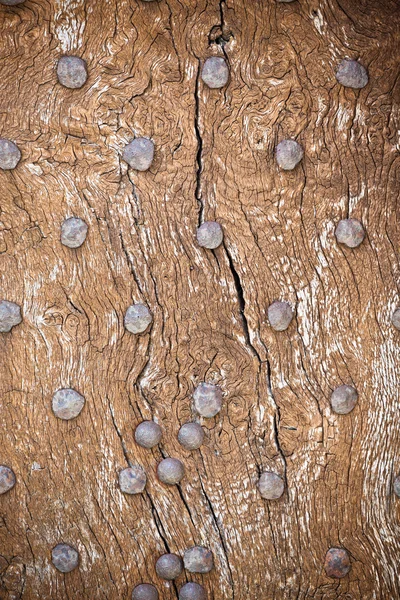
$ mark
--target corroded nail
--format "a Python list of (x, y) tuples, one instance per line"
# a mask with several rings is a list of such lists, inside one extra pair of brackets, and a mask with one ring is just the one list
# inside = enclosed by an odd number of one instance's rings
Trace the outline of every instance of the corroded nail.
[(73, 249), (78, 248), (83, 244), (85, 240), (87, 235), (88, 227), (86, 223), (81, 219), (77, 217), (70, 217), (63, 222), (61, 226), (61, 243), (66, 246)]
[(55, 546), (52, 550), (52, 560), (54, 567), (63, 573), (67, 573), (72, 571), (78, 566), (79, 562), (79, 554), (76, 549), (67, 544), (62, 543)]
[(0, 495), (6, 493), (14, 487), (16, 482), (16, 478), (14, 473), (12, 469), (4, 465), (0, 465)]
[(342, 219), (338, 224), (335, 230), (335, 235), (338, 242), (347, 246), (351, 248), (355, 248), (359, 246), (363, 241), (365, 236), (365, 232), (362, 224), (358, 220), (354, 219)]
[(208, 87), (213, 89), (220, 88), (224, 87), (227, 83), (229, 78), (229, 69), (227, 64), (225, 60), (221, 57), (209, 57), (205, 62), (203, 66), (201, 76), (203, 81)]
[(203, 429), (199, 424), (195, 423), (185, 423), (180, 429), (178, 433), (178, 441), (185, 449), (189, 450), (193, 450), (198, 449), (202, 445), (204, 437), (204, 433)]
[(206, 573), (210, 572), (213, 568), (213, 556), (212, 552), (208, 549), (204, 547), (200, 546), (195, 546), (185, 550), (183, 559), (184, 563), (185, 569), (192, 573)]
[(189, 582), (182, 586), (179, 592), (179, 600), (206, 600), (206, 593), (204, 587), (199, 584), (193, 582)]
[(325, 564), (324, 566), (327, 576), (333, 578), (342, 578), (346, 576), (349, 572), (351, 568), (350, 559), (348, 553), (345, 549), (341, 548), (330, 548), (327, 553), (325, 559)]
[(214, 417), (215, 415), (219, 413), (222, 407), (222, 391), (220, 387), (216, 385), (204, 382), (201, 382), (196, 388), (193, 394), (194, 406), (195, 410), (202, 416), (208, 418)]
[(332, 409), (335, 413), (340, 414), (347, 414), (351, 412), (354, 408), (356, 404), (358, 399), (358, 395), (357, 390), (353, 387), (349, 385), (341, 385), (334, 390), (331, 396), (331, 403)]
[(156, 572), (159, 577), (166, 580), (173, 580), (179, 577), (183, 570), (183, 564), (181, 558), (175, 554), (170, 553), (160, 556), (156, 562)]
[(161, 428), (158, 424), (153, 421), (143, 421), (136, 427), (135, 434), (135, 441), (141, 446), (149, 449), (157, 445), (161, 440), (162, 436), (162, 432)]
[(269, 471), (262, 473), (259, 479), (258, 486), (261, 495), (264, 499), (273, 500), (277, 499), (281, 497), (284, 491), (284, 482), (281, 476), (276, 473)]
[(366, 86), (368, 82), (368, 74), (364, 66), (359, 63), (357, 60), (345, 59), (339, 64), (336, 74), (337, 81), (343, 86), (358, 89), (360, 89)]
[(400, 308), (397, 308), (392, 315), (391, 320), (393, 325), (396, 329), (400, 330)]
[(59, 83), (68, 88), (73, 89), (81, 88), (86, 83), (87, 77), (87, 69), (86, 62), (78, 56), (63, 56), (58, 60), (57, 73)]
[(83, 408), (85, 403), (85, 398), (75, 390), (70, 388), (63, 388), (55, 392), (52, 401), (52, 408), (55, 415), (57, 417), (64, 420), (70, 420), (75, 418), (79, 415)]
[(10, 170), (14, 169), (17, 165), (21, 158), (21, 153), (17, 145), (11, 141), (4, 138), (0, 138), (0, 169), (5, 170)]
[(159, 463), (157, 469), (157, 473), (160, 480), (164, 483), (169, 485), (173, 485), (179, 483), (185, 475), (185, 469), (183, 464), (180, 460), (173, 458), (166, 458)]
[(303, 147), (295, 141), (290, 139), (281, 141), (276, 148), (276, 159), (279, 166), (281, 168), (284, 170), (293, 170), (302, 159), (304, 155)]
[(119, 484), (120, 490), (124, 493), (131, 495), (141, 493), (145, 488), (147, 479), (145, 471), (142, 467), (138, 465), (134, 465), (133, 467), (129, 467), (122, 470), (119, 474)]
[(140, 171), (145, 171), (149, 169), (153, 161), (154, 155), (154, 144), (149, 138), (138, 137), (124, 147), (122, 155), (123, 160), (128, 163), (131, 168)]
[(218, 222), (212, 221), (205, 221), (197, 230), (196, 236), (198, 244), (202, 247), (209, 249), (215, 249), (220, 246), (223, 240), (223, 233), (222, 228)]
[(286, 330), (289, 326), (292, 320), (294, 315), (293, 310), (289, 303), (284, 301), (274, 301), (268, 308), (268, 317), (271, 327), (277, 331), (282, 331)]
[(152, 321), (152, 316), (147, 306), (139, 303), (129, 306), (125, 314), (124, 321), (125, 328), (130, 332), (135, 334), (142, 333), (148, 328)]
[(15, 303), (4, 300), (0, 301), (0, 332), (3, 333), (8, 332), (15, 326), (21, 323), (22, 319), (20, 306)]
[(149, 584), (139, 584), (133, 589), (132, 596), (132, 600), (158, 600), (159, 597), (157, 589), (153, 585)]
[(395, 494), (399, 497), (400, 497), (400, 476), (397, 476), (394, 481), (393, 484), (393, 489)]

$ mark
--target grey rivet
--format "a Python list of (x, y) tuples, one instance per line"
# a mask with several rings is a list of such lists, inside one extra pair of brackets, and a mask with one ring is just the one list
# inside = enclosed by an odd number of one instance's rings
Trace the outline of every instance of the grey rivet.
[(14, 6), (22, 3), (26, 0), (0, 0), (0, 4), (2, 4), (6, 6)]
[(197, 230), (196, 237), (199, 245), (208, 249), (215, 249), (220, 246), (223, 240), (223, 233), (222, 228), (218, 222), (212, 221), (205, 221)]
[(295, 1), (293, 0), (277, 0), (277, 2), (285, 3), (289, 3)]
[(341, 548), (330, 548), (327, 553), (325, 559), (325, 566), (324, 564), (325, 571), (328, 577), (335, 578), (342, 578), (346, 576), (349, 572), (351, 568), (350, 559), (348, 554), (346, 550)]
[(154, 155), (154, 144), (149, 138), (138, 137), (124, 147), (122, 155), (123, 160), (127, 162), (131, 168), (140, 171), (145, 171), (149, 169), (153, 161)]
[(73, 89), (81, 88), (86, 83), (87, 77), (87, 69), (86, 62), (82, 59), (76, 56), (63, 56), (58, 60), (57, 73), (59, 83), (68, 88)]
[(62, 543), (55, 546), (52, 550), (52, 562), (56, 569), (63, 573), (67, 573), (72, 571), (78, 566), (79, 562), (79, 554), (76, 549), (67, 544)]
[(157, 473), (160, 480), (164, 483), (169, 485), (173, 485), (179, 483), (185, 475), (185, 469), (183, 464), (180, 460), (173, 458), (166, 458), (159, 463), (157, 469)]
[(397, 476), (394, 481), (393, 484), (393, 489), (395, 494), (399, 497), (400, 497), (400, 476)]
[(204, 587), (199, 584), (192, 582), (190, 582), (181, 587), (179, 594), (179, 600), (206, 600), (206, 593)]
[(265, 499), (269, 500), (273, 500), (277, 499), (281, 497), (284, 491), (284, 482), (281, 476), (273, 472), (269, 471), (262, 473), (259, 479), (258, 486), (261, 496)]
[(185, 569), (192, 573), (206, 573), (210, 572), (213, 568), (213, 557), (212, 552), (208, 549), (204, 547), (199, 546), (195, 546), (185, 550), (183, 559), (184, 563)]
[(396, 329), (400, 330), (400, 308), (397, 308), (392, 315), (391, 320), (393, 325)]
[(0, 301), (0, 332), (3, 333), (8, 332), (15, 326), (21, 323), (22, 319), (20, 306), (15, 303), (4, 300)]
[(64, 388), (55, 392), (52, 401), (52, 408), (55, 416), (61, 419), (66, 420), (74, 419), (79, 415), (83, 408), (85, 403), (85, 399), (83, 396), (73, 389), (68, 388)]
[(368, 82), (368, 74), (364, 66), (361, 65), (358, 61), (349, 59), (344, 59), (339, 66), (336, 73), (336, 79), (342, 86), (358, 89), (360, 89), (366, 86)]
[(12, 469), (4, 465), (0, 465), (0, 495), (6, 493), (14, 487), (16, 482), (16, 478), (14, 473)]
[(158, 600), (159, 596), (157, 589), (153, 585), (149, 584), (140, 584), (134, 588), (132, 594), (132, 600)]
[(145, 488), (147, 479), (146, 474), (143, 468), (135, 464), (133, 467), (126, 468), (119, 473), (119, 487), (122, 492), (130, 495), (142, 493)]
[(125, 328), (130, 332), (135, 334), (142, 333), (145, 331), (152, 321), (152, 316), (147, 306), (139, 303), (129, 306), (125, 314), (124, 321)]
[(161, 428), (158, 424), (153, 421), (142, 421), (137, 427), (135, 431), (135, 441), (141, 446), (149, 449), (157, 445), (161, 440), (162, 436), (162, 432)]
[(178, 440), (181, 445), (188, 450), (193, 450), (198, 449), (202, 445), (204, 437), (204, 432), (202, 428), (199, 424), (195, 423), (185, 423), (180, 429), (178, 433)]
[(282, 141), (277, 145), (276, 150), (276, 159), (279, 166), (281, 168), (284, 170), (293, 170), (302, 159), (304, 154), (303, 148), (297, 142), (293, 140), (288, 139)]
[(363, 226), (358, 220), (354, 219), (342, 219), (338, 224), (335, 230), (335, 235), (338, 242), (347, 246), (351, 248), (355, 248), (359, 246), (363, 241), (365, 236), (365, 232)]
[(202, 416), (208, 418), (214, 417), (215, 415), (219, 413), (222, 407), (222, 391), (220, 387), (216, 385), (204, 382), (201, 382), (196, 388), (193, 394), (194, 404), (195, 410)]
[(0, 169), (5, 170), (10, 170), (14, 169), (17, 165), (21, 158), (21, 153), (17, 145), (11, 141), (4, 138), (0, 138)]
[(213, 89), (220, 88), (224, 87), (227, 83), (229, 78), (229, 69), (225, 60), (221, 57), (209, 57), (205, 62), (203, 66), (201, 76), (203, 81), (208, 87)]
[(354, 408), (357, 402), (358, 394), (355, 388), (349, 385), (341, 385), (334, 390), (331, 396), (331, 403), (332, 409), (335, 413), (340, 414), (347, 414), (351, 412)]
[(86, 223), (82, 219), (75, 217), (70, 217), (63, 222), (61, 226), (61, 243), (66, 246), (73, 249), (78, 248), (83, 244), (85, 240), (87, 235), (88, 227)]
[(293, 310), (289, 303), (284, 301), (274, 301), (268, 308), (268, 318), (271, 326), (274, 330), (278, 331), (282, 331), (286, 330), (289, 326), (293, 318)]
[(159, 558), (156, 563), (156, 572), (159, 577), (166, 580), (173, 580), (179, 577), (183, 570), (183, 564), (181, 558), (175, 554), (169, 553), (170, 554), (165, 554), (160, 557)]

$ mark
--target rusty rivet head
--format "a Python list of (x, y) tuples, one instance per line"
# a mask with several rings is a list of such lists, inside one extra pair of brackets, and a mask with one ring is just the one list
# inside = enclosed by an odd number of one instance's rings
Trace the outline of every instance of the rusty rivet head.
[(393, 489), (395, 494), (399, 497), (400, 497), (400, 476), (397, 476), (394, 481), (393, 484)]
[(205, 221), (197, 230), (196, 236), (198, 244), (202, 247), (209, 249), (215, 249), (220, 246), (223, 240), (223, 233), (222, 228), (218, 222), (212, 221)]
[(0, 301), (0, 332), (3, 333), (8, 332), (15, 326), (21, 323), (22, 319), (20, 306), (18, 304), (4, 300)]
[(170, 553), (160, 556), (156, 563), (156, 572), (159, 577), (166, 580), (173, 580), (179, 577), (183, 570), (183, 564), (181, 558), (175, 554)]
[(126, 494), (132, 495), (141, 493), (145, 488), (147, 480), (146, 474), (144, 470), (141, 466), (135, 465), (133, 467), (129, 467), (122, 470), (119, 474), (119, 486), (121, 491)]
[(195, 546), (185, 550), (183, 559), (184, 563), (185, 569), (192, 573), (206, 573), (210, 572), (213, 568), (213, 556), (212, 552), (208, 549), (204, 547), (200, 546)]
[(400, 308), (397, 308), (392, 315), (391, 320), (391, 321), (393, 325), (396, 329), (400, 330)]
[(261, 496), (265, 499), (269, 500), (273, 500), (277, 499), (281, 497), (284, 491), (284, 482), (281, 476), (276, 473), (269, 471), (262, 473), (259, 479), (258, 486)]
[(293, 310), (289, 303), (284, 301), (274, 301), (268, 308), (268, 318), (271, 326), (274, 330), (278, 331), (282, 331), (286, 330), (289, 326), (292, 320), (294, 315)]
[(136, 427), (135, 434), (135, 439), (136, 443), (145, 448), (149, 449), (157, 445), (161, 440), (162, 436), (162, 432), (161, 428), (158, 424), (153, 421), (143, 421)]
[(59, 83), (65, 87), (72, 89), (77, 89), (82, 87), (86, 83), (87, 77), (87, 69), (86, 62), (82, 59), (76, 56), (63, 56), (58, 60), (57, 73)]
[(204, 587), (199, 584), (193, 582), (189, 582), (182, 586), (179, 592), (179, 600), (206, 600), (206, 593)]
[(210, 88), (215, 89), (224, 87), (227, 83), (229, 78), (229, 69), (227, 64), (223, 57), (209, 57), (205, 62), (203, 66), (201, 76), (204, 83)]
[(52, 562), (56, 569), (63, 573), (67, 573), (72, 571), (78, 566), (79, 560), (79, 555), (78, 551), (74, 548), (67, 544), (62, 543), (55, 546), (52, 550)]
[(0, 0), (0, 4), (2, 4), (6, 6), (15, 6), (24, 2), (26, 0)]
[(21, 158), (21, 153), (17, 145), (11, 141), (4, 138), (0, 138), (0, 169), (5, 170), (11, 170), (15, 168), (19, 162)]
[(57, 417), (64, 420), (70, 420), (75, 418), (79, 415), (83, 408), (85, 403), (85, 399), (83, 396), (73, 389), (67, 388), (63, 388), (55, 392), (52, 401), (52, 408), (55, 415)]
[(148, 327), (152, 321), (152, 316), (147, 306), (139, 303), (138, 304), (134, 304), (128, 307), (125, 314), (124, 321), (125, 328), (130, 332), (136, 334), (143, 333)]
[(326, 554), (324, 567), (326, 573), (328, 577), (335, 578), (342, 578), (346, 576), (349, 572), (351, 568), (350, 559), (348, 553), (345, 549), (341, 548), (330, 548)]
[(0, 495), (6, 493), (14, 487), (16, 482), (16, 478), (14, 473), (12, 469), (4, 465), (0, 465)]
[(368, 82), (368, 74), (364, 66), (359, 63), (357, 60), (345, 59), (339, 64), (336, 74), (337, 81), (343, 86), (358, 89), (360, 89), (366, 86)]
[(175, 485), (181, 481), (185, 474), (185, 469), (183, 464), (180, 460), (173, 458), (166, 458), (159, 463), (157, 469), (157, 473), (160, 480), (164, 483), (170, 485)]
[(357, 390), (353, 387), (349, 385), (341, 385), (334, 390), (331, 396), (331, 403), (332, 409), (335, 413), (340, 414), (347, 414), (351, 412), (354, 408), (356, 404), (358, 399), (358, 395)]
[(158, 600), (159, 596), (157, 589), (153, 585), (149, 584), (139, 584), (133, 589), (132, 596), (132, 600)]
[(342, 219), (338, 224), (335, 230), (335, 235), (338, 242), (347, 246), (351, 248), (355, 248), (359, 246), (363, 241), (365, 236), (365, 232), (363, 227), (359, 220), (353, 219)]
[(70, 217), (63, 222), (61, 226), (61, 243), (66, 246), (73, 249), (78, 248), (83, 244), (85, 240), (87, 235), (88, 227), (86, 223), (81, 219), (77, 217)]
[(189, 450), (193, 450), (197, 449), (202, 445), (204, 437), (204, 432), (202, 427), (198, 423), (194, 423), (190, 422), (183, 425), (180, 429), (178, 433), (178, 441), (185, 449)]
[(304, 154), (302, 146), (295, 141), (290, 139), (281, 141), (276, 148), (276, 159), (279, 166), (281, 168), (284, 170), (293, 170), (302, 159)]
[(149, 138), (138, 137), (124, 147), (122, 155), (123, 160), (128, 163), (131, 168), (140, 171), (145, 171), (149, 169), (153, 161), (154, 155), (154, 144)]
[(211, 383), (201, 382), (196, 388), (193, 394), (194, 406), (195, 410), (202, 416), (206, 418), (211, 418), (220, 412), (222, 405), (222, 391), (220, 387)]

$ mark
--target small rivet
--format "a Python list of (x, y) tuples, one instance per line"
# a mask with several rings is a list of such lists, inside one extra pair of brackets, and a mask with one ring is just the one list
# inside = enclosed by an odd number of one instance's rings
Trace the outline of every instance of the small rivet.
[(83, 408), (85, 403), (85, 398), (79, 393), (73, 389), (69, 388), (63, 388), (55, 392), (52, 399), (52, 408), (55, 415), (57, 417), (64, 420), (70, 420), (75, 418), (79, 415)]
[(0, 301), (0, 332), (3, 333), (8, 332), (15, 326), (21, 323), (22, 319), (20, 306), (18, 304), (4, 300)]
[(143, 468), (137, 464), (132, 467), (128, 467), (119, 472), (119, 486), (121, 491), (126, 494), (132, 495), (141, 493), (145, 488), (147, 479), (146, 474)]
[(363, 241), (365, 236), (365, 232), (362, 224), (358, 220), (354, 219), (342, 219), (338, 224), (335, 230), (335, 235), (338, 242), (347, 246), (351, 248), (355, 248), (359, 246)]
[(205, 62), (203, 66), (201, 76), (204, 83), (210, 88), (215, 89), (224, 87), (227, 83), (229, 78), (229, 69), (225, 60), (221, 57), (209, 57)]
[(189, 582), (182, 586), (179, 591), (179, 600), (206, 600), (206, 593), (204, 587), (199, 584), (193, 582)]
[(400, 476), (397, 476), (394, 481), (393, 484), (393, 489), (395, 494), (399, 497), (400, 497)]
[(77, 217), (70, 217), (63, 222), (61, 226), (61, 242), (63, 245), (73, 249), (78, 248), (83, 244), (85, 240), (87, 235), (88, 227), (86, 223), (81, 219)]
[(180, 460), (173, 458), (166, 458), (159, 463), (157, 469), (157, 473), (160, 480), (164, 483), (170, 485), (175, 485), (181, 481), (185, 474), (185, 469), (183, 464)]
[(209, 249), (215, 249), (221, 245), (223, 240), (223, 233), (222, 228), (220, 224), (214, 221), (205, 221), (197, 230), (196, 236), (198, 244), (202, 247)]
[(52, 550), (52, 562), (56, 569), (63, 573), (67, 573), (72, 571), (78, 566), (79, 562), (79, 554), (76, 549), (67, 544), (62, 543), (55, 546)]
[(2, 4), (6, 6), (15, 6), (24, 2), (26, 0), (0, 0), (0, 4)]
[(195, 410), (202, 416), (206, 418), (211, 418), (220, 412), (222, 405), (222, 391), (220, 387), (216, 385), (204, 382), (201, 382), (196, 388), (193, 394), (194, 406)]
[(58, 80), (61, 85), (70, 89), (77, 89), (82, 87), (86, 82), (88, 76), (86, 62), (78, 56), (63, 56), (58, 60), (57, 71)]
[(268, 318), (271, 326), (274, 330), (278, 331), (282, 331), (286, 330), (289, 326), (292, 320), (294, 315), (293, 310), (289, 303), (284, 301), (274, 301), (268, 308)]
[(400, 330), (400, 308), (397, 308), (392, 315), (391, 320), (393, 325), (396, 329)]
[(134, 304), (128, 307), (125, 314), (124, 321), (125, 328), (130, 332), (135, 334), (142, 333), (148, 328), (152, 321), (152, 316), (147, 306), (139, 303), (138, 304)]
[(183, 559), (184, 563), (185, 569), (192, 573), (206, 573), (210, 572), (213, 568), (213, 556), (212, 552), (208, 549), (204, 547), (200, 546), (195, 546), (185, 550)]
[(14, 487), (16, 482), (16, 478), (14, 473), (12, 469), (4, 465), (0, 465), (0, 495), (6, 493)]
[(193, 450), (198, 449), (202, 445), (204, 438), (204, 433), (203, 429), (199, 424), (195, 423), (185, 423), (180, 429), (178, 433), (178, 441), (185, 449), (189, 450)]
[(264, 499), (271, 500), (275, 500), (281, 497), (284, 491), (284, 482), (281, 476), (276, 473), (269, 471), (262, 473), (259, 479), (258, 486), (261, 495)]
[(331, 396), (331, 403), (332, 409), (335, 413), (340, 414), (347, 414), (351, 412), (354, 408), (356, 404), (358, 399), (358, 395), (357, 390), (353, 387), (349, 385), (341, 385), (334, 390)]
[(11, 170), (15, 168), (19, 162), (21, 158), (21, 153), (17, 145), (11, 141), (4, 138), (0, 138), (0, 169), (5, 170)]
[(346, 576), (349, 572), (351, 568), (350, 559), (348, 554), (346, 550), (342, 548), (330, 548), (327, 553), (325, 559), (325, 566), (324, 564), (325, 571), (328, 577), (335, 578), (342, 578)]
[(132, 596), (132, 600), (158, 600), (159, 596), (157, 589), (153, 585), (149, 584), (139, 584), (133, 589)]
[(145, 448), (149, 449), (157, 445), (161, 440), (162, 436), (162, 432), (161, 428), (158, 424), (153, 421), (143, 421), (136, 427), (135, 434), (135, 439), (136, 443)]
[(336, 74), (336, 78), (339, 83), (344, 86), (356, 89), (360, 89), (366, 86), (368, 82), (368, 74), (364, 66), (359, 63), (357, 60), (345, 59), (339, 64)]
[(181, 558), (175, 554), (170, 553), (160, 556), (156, 562), (156, 572), (159, 577), (165, 580), (173, 580), (179, 577), (183, 570), (183, 564)]
[(295, 141), (290, 139), (281, 141), (276, 148), (276, 159), (279, 166), (281, 168), (284, 170), (293, 170), (302, 159), (304, 155), (303, 147)]
[(122, 155), (123, 160), (128, 163), (131, 168), (140, 171), (145, 171), (149, 169), (153, 161), (154, 155), (154, 144), (149, 138), (138, 137), (124, 147)]

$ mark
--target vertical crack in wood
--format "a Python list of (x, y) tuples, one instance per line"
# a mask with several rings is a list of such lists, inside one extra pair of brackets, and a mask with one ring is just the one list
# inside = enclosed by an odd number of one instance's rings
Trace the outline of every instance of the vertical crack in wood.
[(195, 86), (195, 114), (194, 125), (197, 142), (196, 167), (196, 178), (195, 197), (199, 207), (198, 224), (200, 226), (204, 219), (204, 204), (202, 199), (201, 180), (201, 175), (203, 168), (202, 160), (203, 142), (200, 130), (200, 100), (199, 96), (200, 82), (200, 70), (201, 72), (200, 60), (198, 60), (198, 67)]

